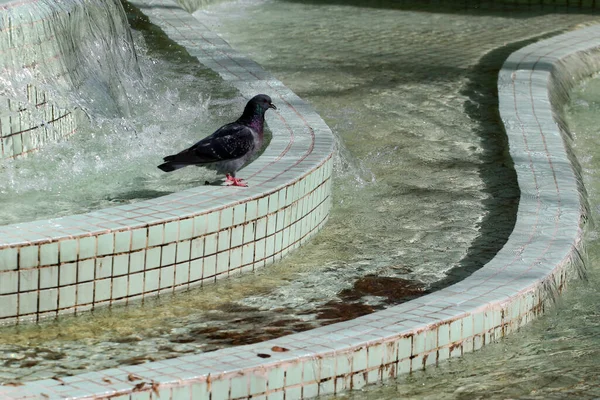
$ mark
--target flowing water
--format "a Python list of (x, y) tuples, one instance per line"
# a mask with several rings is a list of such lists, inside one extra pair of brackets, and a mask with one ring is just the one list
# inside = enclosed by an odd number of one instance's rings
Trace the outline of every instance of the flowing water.
[(583, 181), (588, 193), (592, 220), (597, 223), (587, 225), (584, 242), (588, 253), (587, 268), (588, 281), (574, 281), (559, 299), (557, 305), (546, 314), (526, 327), (495, 344), (485, 347), (478, 352), (443, 364), (439, 367), (413, 374), (382, 385), (367, 388), (360, 392), (328, 397), (352, 400), (435, 399), (447, 398), (456, 399), (566, 399), (588, 399), (600, 397), (600, 268), (600, 161), (600, 75), (582, 84), (572, 92), (570, 101), (565, 108), (569, 129), (575, 136), (574, 149), (583, 171)]
[[(210, 70), (201, 66), (181, 49), (148, 30), (145, 37), (138, 31), (134, 31), (138, 65), (129, 64), (113, 66), (123, 73), (141, 68), (141, 78), (133, 73), (119, 77), (127, 89), (119, 102), (107, 95), (101, 78), (81, 85), (75, 93), (64, 94), (67, 89), (55, 90), (51, 99), (70, 106), (79, 116), (79, 130), (67, 140), (45, 144), (39, 152), (22, 159), (0, 161), (0, 172), (3, 178), (0, 182), (0, 225), (81, 213), (102, 208), (156, 197), (201, 184), (215, 175), (202, 169), (190, 168), (175, 174), (166, 174), (156, 168), (164, 156), (179, 151), (212, 132), (221, 125), (242, 114), (244, 99)], [(110, 52), (101, 56), (107, 66), (116, 57)], [(108, 81), (118, 78), (107, 72), (103, 78)], [(90, 68), (83, 60), (80, 69)], [(103, 75), (97, 71), (93, 71), (91, 75)], [(143, 19), (138, 19), (138, 24), (144, 24)]]
[[(557, 13), (531, 8), (420, 9), (419, 1), (406, 10), (393, 2), (371, 2), (313, 3), (274, 0), (216, 4), (198, 12), (237, 49), (249, 55), (316, 108), (339, 139), (340, 147), (335, 169), (333, 210), (327, 225), (314, 239), (279, 263), (255, 272), (173, 296), (167, 296), (125, 306), (28, 326), (8, 327), (0, 330), (0, 350), (7, 361), (0, 368), (0, 381), (39, 379), (149, 361), (267, 339), (358, 316), (401, 302), (460, 279), (485, 263), (502, 247), (512, 228), (519, 196), (515, 175), (506, 152), (506, 140), (497, 114), (496, 77), (503, 60), (513, 51), (531, 41), (594, 20), (593, 15)], [(191, 70), (200, 75), (205, 73), (180, 51), (175, 58), (165, 50), (177, 48), (128, 6), (137, 41), (148, 42), (149, 65), (168, 65), (184, 76)], [(125, 174), (161, 183), (160, 178), (148, 177), (156, 162), (140, 155), (141, 166)], [(223, 97), (210, 101), (208, 117), (227, 115), (234, 104)], [(169, 83), (178, 80), (168, 73), (166, 78), (155, 76), (165, 92), (159, 92), (154, 110), (168, 104)], [(178, 132), (151, 136), (170, 142)], [(176, 96), (173, 107), (193, 108)], [(189, 96), (208, 95), (199, 88), (187, 92)], [(192, 181), (198, 177), (192, 173), (176, 179)], [(190, 128), (203, 123), (203, 119), (190, 121)], [(110, 194), (108, 201), (127, 197)], [(143, 190), (159, 192), (161, 185)], [(227, 111), (216, 112), (224, 104)]]

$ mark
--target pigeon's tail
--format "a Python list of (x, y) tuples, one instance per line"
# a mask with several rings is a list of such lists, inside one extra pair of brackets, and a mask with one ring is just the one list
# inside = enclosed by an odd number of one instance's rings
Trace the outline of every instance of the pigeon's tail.
[(171, 172), (189, 165), (190, 164), (184, 163), (179, 163), (174, 161), (175, 156), (171, 155), (173, 156), (168, 156), (164, 158), (165, 163), (162, 164), (158, 166), (158, 168), (165, 172)]

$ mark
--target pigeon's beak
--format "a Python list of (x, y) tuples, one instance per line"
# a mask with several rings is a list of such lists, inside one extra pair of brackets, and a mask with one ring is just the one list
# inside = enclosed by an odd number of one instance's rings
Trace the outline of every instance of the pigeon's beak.
[(277, 110), (277, 107), (272, 103), (270, 103), (269, 106), (269, 108), (276, 110)]

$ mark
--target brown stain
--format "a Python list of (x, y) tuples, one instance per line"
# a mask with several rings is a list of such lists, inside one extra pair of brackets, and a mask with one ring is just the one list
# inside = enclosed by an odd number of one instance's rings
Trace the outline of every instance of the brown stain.
[(345, 303), (333, 300), (317, 308), (317, 320), (327, 320), (327, 322), (322, 322), (321, 325), (327, 325), (332, 323), (350, 320), (365, 315), (372, 313), (377, 309), (372, 306), (356, 302), (352, 303)]
[[(266, 312), (254, 307), (228, 302), (217, 307), (218, 312), (209, 314), (204, 326), (194, 328), (185, 333), (171, 336), (170, 342), (179, 344), (196, 343), (206, 345), (203, 349), (206, 353), (223, 347), (244, 345), (257, 343), (335, 323), (350, 320), (385, 308), (387, 304), (400, 303), (421, 295), (425, 293), (424, 285), (401, 278), (367, 275), (355, 281), (352, 288), (341, 291), (336, 299), (302, 312), (291, 315), (291, 310), (284, 308), (272, 309)], [(140, 364), (153, 360), (151, 356), (129, 358), (121, 364), (130, 365)], [(363, 304), (363, 296), (374, 296), (383, 297), (384, 301), (378, 305)], [(310, 315), (315, 320), (306, 321), (295, 315)], [(124, 342), (135, 342), (139, 338), (133, 336), (124, 338)], [(394, 352), (394, 344), (390, 343), (388, 351)], [(173, 350), (173, 353), (181, 354), (184, 350)], [(394, 367), (390, 374), (395, 375), (397, 368)], [(397, 354), (390, 357), (395, 360)], [(380, 377), (385, 375), (382, 369)]]
[(425, 288), (423, 284), (405, 279), (394, 277), (382, 277), (374, 275), (365, 275), (354, 283), (353, 288), (343, 290), (339, 293), (339, 297), (343, 300), (350, 301), (356, 301), (365, 296), (372, 296), (385, 297), (388, 304), (404, 301), (420, 296), (425, 293)]
[(257, 343), (281, 337), (295, 332), (291, 330), (280, 328), (262, 329), (258, 328), (256, 329), (219, 331), (206, 335), (206, 338), (211, 342), (215, 342), (219, 344), (230, 345), (234, 346)]
[(450, 354), (457, 348), (458, 348), (462, 346), (462, 341), (458, 342), (455, 342), (451, 344), (450, 344), (449, 348)]
[(149, 361), (154, 361), (157, 359), (153, 357), (148, 355), (144, 355), (142, 356), (138, 356), (129, 358), (121, 361), (121, 364), (128, 365), (137, 365), (145, 363)]
[(295, 324), (295, 323), (299, 321), (296, 319), (287, 318), (289, 319), (283, 319), (271, 322), (270, 325), (272, 327), (280, 327), (287, 326)]
[(390, 366), (389, 371), (388, 375), (390, 379), (396, 377), (397, 373), (396, 375), (397, 364), (395, 363), (394, 363)]
[(190, 330), (190, 334), (193, 335), (201, 335), (208, 334), (216, 332), (220, 330), (220, 328), (213, 326), (212, 327), (198, 328), (197, 328)]

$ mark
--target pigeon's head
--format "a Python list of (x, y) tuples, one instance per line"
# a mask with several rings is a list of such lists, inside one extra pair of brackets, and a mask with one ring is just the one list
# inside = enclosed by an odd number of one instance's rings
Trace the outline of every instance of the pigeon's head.
[(248, 103), (246, 108), (250, 108), (254, 114), (264, 114), (269, 109), (278, 109), (272, 102), (271, 98), (267, 95), (263, 94), (260, 94), (253, 97)]

